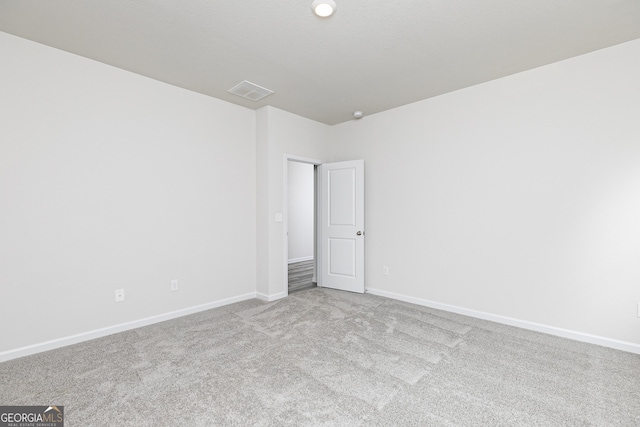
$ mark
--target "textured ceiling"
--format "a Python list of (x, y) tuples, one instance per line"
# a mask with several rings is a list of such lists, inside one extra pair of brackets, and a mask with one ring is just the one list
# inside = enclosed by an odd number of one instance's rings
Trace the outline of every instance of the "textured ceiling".
[[(336, 0), (339, 9), (333, 17), (324, 20), (312, 14), (309, 0), (0, 0), (0, 30), (165, 82), (251, 108), (270, 105), (328, 124), (350, 121), (354, 110), (362, 110), (367, 115), (627, 41), (640, 38), (640, 0)], [(258, 102), (249, 101), (227, 93), (228, 89), (245, 79), (275, 91), (272, 95)]]

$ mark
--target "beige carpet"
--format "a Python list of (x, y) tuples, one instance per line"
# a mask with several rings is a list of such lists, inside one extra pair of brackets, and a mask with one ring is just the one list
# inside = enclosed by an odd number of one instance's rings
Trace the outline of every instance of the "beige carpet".
[(184, 426), (269, 425), (493, 426), (640, 426), (640, 356), (491, 323), (370, 295), (360, 295), (314, 288), (270, 304), (251, 300), (108, 337), (0, 364), (0, 405), (65, 405), (66, 426)]

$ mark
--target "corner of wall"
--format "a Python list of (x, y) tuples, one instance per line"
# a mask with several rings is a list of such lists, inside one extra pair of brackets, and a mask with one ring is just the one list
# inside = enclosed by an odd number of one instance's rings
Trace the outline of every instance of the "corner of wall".
[(268, 207), (269, 203), (268, 190), (268, 143), (269, 139), (268, 135), (269, 131), (268, 118), (268, 106), (259, 109), (255, 112), (256, 116), (256, 292), (260, 295), (268, 294), (269, 262), (269, 238)]

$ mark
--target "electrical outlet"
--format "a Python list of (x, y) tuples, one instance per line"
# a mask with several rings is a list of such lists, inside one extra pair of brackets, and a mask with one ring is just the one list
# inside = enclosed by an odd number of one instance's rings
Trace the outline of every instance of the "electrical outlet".
[(387, 266), (383, 266), (383, 275), (388, 276), (389, 274), (389, 267)]
[(173, 279), (172, 281), (171, 279), (171, 283), (170, 290), (173, 291), (177, 291), (179, 287), (179, 283), (178, 279)]
[(124, 301), (125, 297), (124, 293), (124, 289), (119, 289), (115, 290), (115, 302), (120, 302)]

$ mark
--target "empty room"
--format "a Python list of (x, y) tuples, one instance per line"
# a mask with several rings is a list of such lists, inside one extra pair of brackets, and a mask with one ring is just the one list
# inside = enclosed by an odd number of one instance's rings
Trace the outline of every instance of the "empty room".
[(640, 426), (640, 0), (388, 1), (373, 0), (183, 1), (157, 0), (0, 0), (0, 426), (43, 420), (49, 426), (225, 426), (229, 425), (452, 426)]

